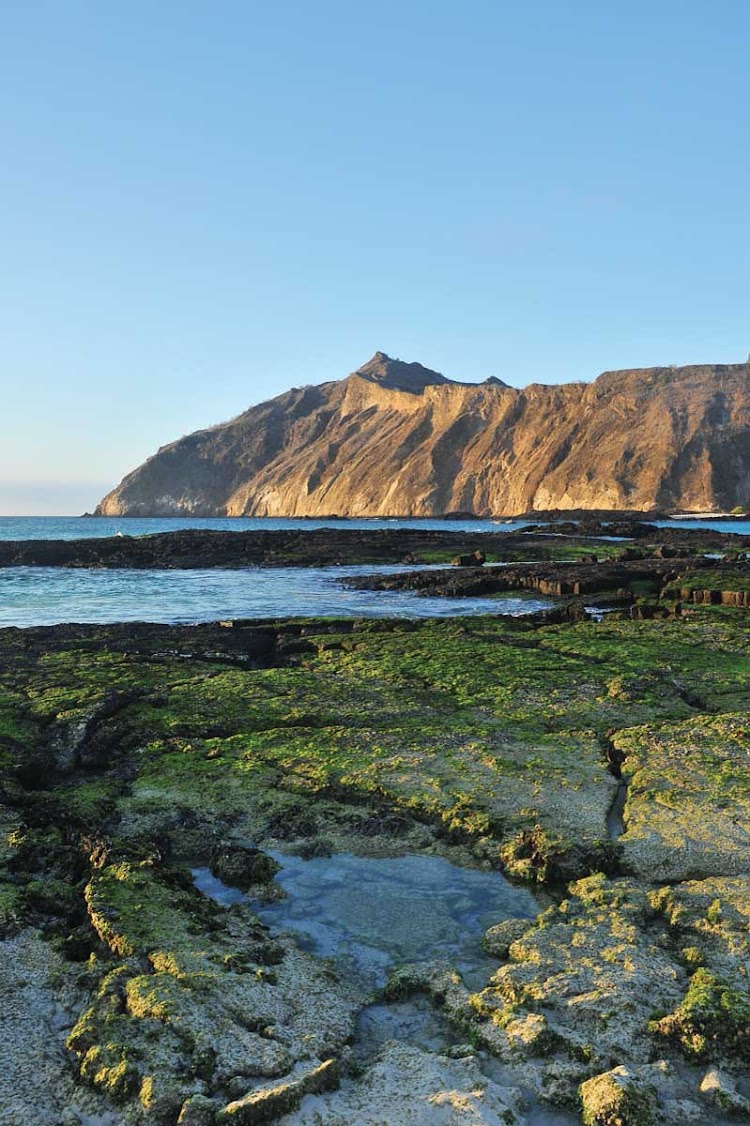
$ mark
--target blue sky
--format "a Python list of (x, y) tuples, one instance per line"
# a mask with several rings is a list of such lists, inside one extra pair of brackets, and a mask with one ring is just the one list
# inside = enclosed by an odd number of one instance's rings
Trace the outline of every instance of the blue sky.
[(750, 136), (750, 6), (743, 0), (629, 0), (628, 4), (550, 0), (311, 2), (5, 0), (0, 13), (0, 247), (0, 368), (3, 432), (0, 448), (0, 512), (80, 512), (159, 445), (296, 385), (344, 376), (378, 349), (469, 381), (496, 375), (515, 385), (592, 378), (603, 369), (669, 363), (745, 361), (750, 349)]

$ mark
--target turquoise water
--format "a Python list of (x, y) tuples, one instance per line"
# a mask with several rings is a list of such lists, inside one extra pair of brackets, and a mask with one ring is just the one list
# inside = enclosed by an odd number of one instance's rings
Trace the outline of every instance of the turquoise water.
[(750, 535), (750, 520), (744, 519), (731, 520), (709, 519), (695, 519), (686, 518), (653, 522), (659, 527), (665, 528), (670, 527), (677, 527), (693, 529), (704, 529), (747, 536)]
[(481, 614), (490, 612), (516, 615), (551, 606), (550, 600), (531, 598), (468, 598), (422, 597), (410, 591), (363, 591), (343, 589), (339, 580), (363, 574), (390, 573), (412, 569), (402, 565), (379, 565), (314, 568), (249, 568), (241, 570), (144, 570), (25, 567), (0, 569), (0, 626), (40, 626), (64, 622), (103, 623), (130, 621), (189, 623), (235, 618), (314, 617), (318, 616), (423, 618)]
[[(275, 931), (293, 932), (299, 945), (314, 954), (332, 959), (341, 975), (368, 992), (383, 985), (393, 967), (424, 961), (443, 961), (459, 972), (470, 989), (482, 989), (499, 964), (483, 952), (480, 939), (487, 928), (509, 917), (534, 919), (540, 909), (530, 890), (512, 885), (498, 873), (461, 868), (440, 857), (416, 854), (395, 858), (367, 858), (344, 853), (308, 860), (275, 851), (270, 852), (283, 866), (275, 878), (288, 896), (271, 904), (253, 903), (253, 910)], [(459, 1043), (465, 1045), (466, 1033), (450, 1024), (428, 997), (416, 995), (402, 1002), (366, 1004), (358, 1015), (353, 1048), (355, 1058), (365, 1067), (389, 1041), (398, 1040), (436, 1054), (450, 1053)], [(579, 1115), (540, 1105), (535, 1092), (521, 1086), (522, 1076), (511, 1067), (483, 1051), (471, 1055), (490, 1092), (496, 1085), (522, 1089), (527, 1110), (517, 1121), (525, 1126), (576, 1126)], [(245, 898), (245, 894), (218, 881), (206, 867), (192, 868), (196, 888), (226, 907)], [(328, 1121), (328, 1106), (324, 1095), (304, 1121)], [(341, 1086), (344, 1091), (352, 1082), (346, 1078)]]
[[(231, 618), (309, 617), (314, 616), (423, 618), (496, 613), (516, 615), (550, 607), (549, 600), (521, 598), (465, 598), (423, 597), (408, 591), (357, 591), (344, 589), (338, 580), (362, 574), (395, 572), (409, 567), (361, 567), (212, 569), (192, 571), (36, 568), (0, 568), (0, 626), (54, 625), (61, 622), (106, 623), (121, 621), (197, 622)], [(519, 530), (526, 522), (423, 520), (200, 519), (131, 519), (59, 517), (0, 517), (0, 539), (72, 539), (110, 536), (117, 533), (143, 535), (195, 527), (229, 531), (332, 528), (341, 529), (384, 529), (397, 527), (467, 533)], [(661, 526), (709, 528), (750, 536), (750, 520), (720, 521), (687, 519), (661, 522)]]

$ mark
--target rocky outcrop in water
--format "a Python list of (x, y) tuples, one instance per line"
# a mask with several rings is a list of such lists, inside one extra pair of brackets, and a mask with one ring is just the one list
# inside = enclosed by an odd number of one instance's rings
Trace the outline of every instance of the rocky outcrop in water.
[(380, 353), (344, 380), (295, 389), (252, 408), (227, 423), (196, 432), (166, 446), (128, 476), (98, 505), (97, 514), (120, 516), (322, 516), (434, 515), (457, 512), (503, 515), (533, 511), (585, 509), (642, 510), (724, 510), (750, 502), (750, 364), (654, 368), (606, 372), (593, 382), (514, 389), (493, 378), (477, 385), (455, 382), (418, 364), (403, 363)]

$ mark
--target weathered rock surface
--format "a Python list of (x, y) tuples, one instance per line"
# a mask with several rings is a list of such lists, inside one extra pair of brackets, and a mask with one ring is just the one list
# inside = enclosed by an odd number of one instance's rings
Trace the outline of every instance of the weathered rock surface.
[(337, 1088), (339, 1084), (339, 1071), (335, 1060), (330, 1058), (298, 1078), (274, 1086), (251, 1091), (246, 1096), (227, 1105), (217, 1116), (217, 1123), (229, 1126), (256, 1126), (276, 1120), (281, 1115), (296, 1109), (304, 1096)]
[[(494, 618), (393, 622), (82, 626), (0, 631), (0, 980), (4, 1005), (0, 1124), (71, 1125), (106, 1106), (106, 1126), (204, 1126), (233, 1103), (295, 1123), (357, 1122), (538, 1123), (542, 1102), (568, 1126), (580, 1112), (580, 1089), (616, 1099), (613, 1114), (633, 1120), (640, 1094), (658, 1126), (748, 1121), (750, 1047), (750, 837), (747, 817), (750, 636), (742, 609), (697, 606), (669, 619), (550, 622)], [(380, 1005), (426, 1005), (444, 1031), (387, 1020), (379, 1028), (411, 1029), (408, 1044), (360, 1037), (358, 1012), (372, 998), (286, 936), (269, 932), (246, 901), (222, 908), (195, 888), (188, 865), (221, 862), (254, 879), (261, 849), (326, 851), (426, 851), (483, 866), (499, 866), (538, 885), (541, 913), (529, 919), (487, 917), (486, 952), (470, 973), (440, 945), (437, 907), (421, 926), (432, 962), (401, 962)], [(342, 1089), (314, 1094), (305, 1084), (329, 1058), (340, 1062)], [(610, 840), (608, 816), (613, 798), (629, 782), (622, 835)], [(366, 889), (358, 887), (351, 901), (359, 918)], [(626, 1078), (627, 1100), (609, 1084)], [(61, 1096), (70, 1103), (58, 1120), (54, 1107)]]
[(581, 1087), (581, 1096), (584, 1126), (651, 1126), (655, 1119), (656, 1098), (653, 1086), (639, 1084), (630, 1070), (621, 1066), (586, 1081)]
[(556, 509), (723, 510), (750, 502), (750, 365), (705, 365), (606, 372), (593, 382), (551, 386), (535, 384), (521, 390), (491, 380), (477, 385), (454, 382), (417, 364), (406, 364), (377, 352), (373, 359), (344, 380), (295, 389), (252, 408), (227, 423), (196, 432), (166, 446), (128, 476), (97, 506), (100, 515), (321, 516), (433, 515), (454, 512), (505, 514)]
[(520, 1091), (488, 1082), (473, 1057), (455, 1060), (425, 1052), (416, 1047), (394, 1041), (387, 1044), (356, 1085), (349, 1084), (335, 1094), (305, 1099), (298, 1112), (280, 1119), (280, 1126), (316, 1126), (321, 1122), (331, 1126), (382, 1126), (386, 1123), (390, 1126), (499, 1126), (518, 1121), (517, 1112), (523, 1101)]
[(718, 875), (740, 875), (746, 873), (750, 838), (750, 798), (743, 775), (750, 757), (746, 713), (716, 717), (701, 716), (656, 729), (647, 725), (616, 734), (614, 741), (617, 749), (625, 757), (624, 773), (629, 781), (625, 818), (628, 830), (619, 840), (627, 866), (644, 878), (675, 881)]
[(90, 1119), (104, 1126), (115, 1126), (105, 1102), (93, 1094), (75, 1086), (64, 1052), (65, 1015), (59, 1004), (59, 980), (65, 963), (38, 934), (28, 928), (17, 935), (0, 942), (0, 995), (2, 999), (2, 1016), (0, 1020), (0, 1046), (3, 1061), (0, 1070), (0, 1126), (44, 1126), (62, 1120), (58, 1116), (62, 1108), (68, 1108), (73, 1123), (79, 1123), (86, 1115), (96, 1113), (98, 1117)]

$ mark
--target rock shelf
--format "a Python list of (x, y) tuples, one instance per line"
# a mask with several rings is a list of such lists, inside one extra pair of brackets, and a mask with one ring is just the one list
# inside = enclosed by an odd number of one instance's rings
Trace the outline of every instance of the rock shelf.
[[(229, 1121), (326, 1122), (449, 1124), (555, 1122), (664, 1124), (750, 1122), (750, 989), (750, 624), (742, 605), (684, 602), (682, 589), (744, 589), (744, 565), (686, 554), (664, 558), (646, 540), (647, 558), (514, 568), (518, 576), (592, 584), (622, 604), (597, 623), (580, 614), (508, 620), (493, 616), (418, 622), (234, 622), (194, 626), (69, 626), (0, 632), (0, 961), (5, 1007), (0, 1123), (129, 1126), (200, 1126)], [(373, 1001), (331, 966), (262, 923), (256, 907), (281, 893), (270, 851), (322, 858), (336, 851), (363, 856), (433, 855), (526, 882), (541, 899), (537, 918), (496, 921), (484, 941), (494, 965), (480, 984), (466, 982), (451, 962), (430, 960), (393, 970), (379, 1003), (403, 1004), (411, 996), (432, 1007), (454, 1040), (435, 1049), (391, 1039), (365, 1058), (355, 1051), (358, 1015)], [(195, 890), (192, 865), (212, 867), (248, 894), (225, 908)], [(458, 584), (495, 576), (486, 567), (440, 572)], [(557, 593), (575, 602), (591, 596), (581, 588)]]
[(0, 567), (31, 566), (153, 568), (186, 568), (268, 566), (316, 566), (368, 562), (397, 563), (408, 557), (423, 557), (420, 561), (450, 561), (451, 557), (481, 549), (489, 559), (497, 555), (509, 560), (575, 558), (585, 553), (616, 554), (623, 545), (601, 537), (615, 536), (654, 544), (699, 545), (707, 549), (728, 550), (741, 548), (744, 541), (736, 535), (705, 530), (663, 529), (638, 521), (605, 522), (590, 519), (581, 524), (537, 525), (529, 532), (464, 533), (458, 521), (455, 531), (421, 531), (417, 529), (354, 530), (343, 527), (311, 530), (247, 531), (182, 530), (143, 536), (126, 535), (89, 539), (0, 541)]

